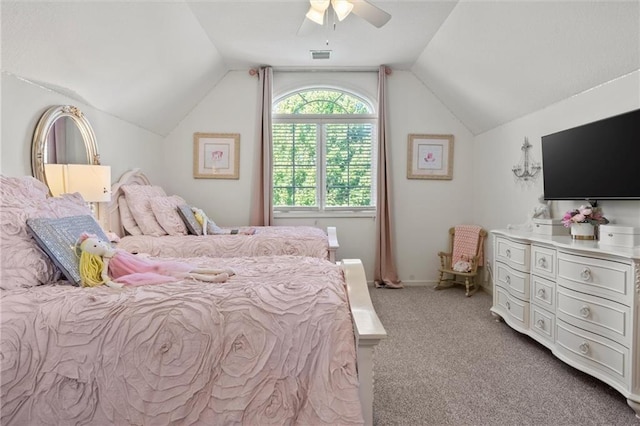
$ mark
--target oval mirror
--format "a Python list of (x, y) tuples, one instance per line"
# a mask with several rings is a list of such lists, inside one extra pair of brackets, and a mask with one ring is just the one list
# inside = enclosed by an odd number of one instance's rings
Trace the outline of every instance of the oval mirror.
[(52, 188), (47, 180), (45, 164), (100, 164), (95, 135), (87, 119), (79, 108), (69, 105), (52, 106), (42, 115), (35, 129), (32, 146), (32, 175)]

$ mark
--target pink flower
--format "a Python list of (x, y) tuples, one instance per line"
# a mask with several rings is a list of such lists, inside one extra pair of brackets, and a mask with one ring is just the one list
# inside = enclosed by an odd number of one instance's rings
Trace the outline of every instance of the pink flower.
[(593, 212), (592, 208), (581, 206), (581, 207), (579, 210), (579, 211), (582, 215), (587, 216), (591, 215)]
[(572, 221), (575, 222), (583, 222), (587, 219), (586, 218), (585, 214), (581, 213), (578, 213), (572, 217)]
[(600, 208), (595, 207), (582, 205), (577, 209), (571, 210), (566, 212), (562, 219), (562, 222), (565, 227), (570, 227), (572, 223), (576, 223), (587, 222), (594, 224), (605, 224), (610, 222), (602, 215)]

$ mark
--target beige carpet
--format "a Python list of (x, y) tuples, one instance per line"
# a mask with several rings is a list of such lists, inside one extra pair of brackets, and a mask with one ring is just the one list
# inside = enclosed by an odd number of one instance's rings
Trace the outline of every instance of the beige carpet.
[(489, 312), (492, 297), (481, 291), (469, 298), (465, 297), (462, 286), (436, 291), (429, 287), (410, 287), (403, 289), (370, 288), (374, 305), (388, 333), (388, 338), (376, 348), (374, 421), (378, 425), (640, 425), (624, 397), (609, 386), (559, 361), (544, 346), (510, 328), (503, 322), (496, 322)]

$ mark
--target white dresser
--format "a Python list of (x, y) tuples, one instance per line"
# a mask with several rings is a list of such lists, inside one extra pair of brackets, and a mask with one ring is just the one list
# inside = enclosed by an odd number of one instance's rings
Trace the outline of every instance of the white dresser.
[(596, 241), (573, 240), (568, 236), (550, 236), (507, 230), (496, 230), (491, 232), (493, 247), (493, 305), (490, 312), (500, 317), (511, 327), (531, 337), (547, 347), (561, 360), (607, 383), (624, 395), (628, 403), (640, 418), (640, 247), (630, 248), (603, 245)]

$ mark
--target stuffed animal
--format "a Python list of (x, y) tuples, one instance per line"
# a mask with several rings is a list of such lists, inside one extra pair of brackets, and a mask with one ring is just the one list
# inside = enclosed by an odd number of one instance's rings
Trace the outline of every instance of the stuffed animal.
[(544, 194), (541, 194), (538, 199), (539, 203), (532, 211), (532, 218), (539, 218), (550, 219), (550, 201), (544, 199)]
[(202, 227), (203, 235), (213, 235), (236, 234), (252, 235), (256, 232), (254, 228), (242, 229), (224, 229), (217, 226), (215, 222), (209, 218), (203, 210), (196, 207), (191, 207), (195, 217), (198, 222)]
[(226, 281), (235, 272), (230, 269), (221, 269), (201, 268), (184, 262), (148, 259), (141, 256), (132, 254), (124, 250), (112, 248), (110, 244), (90, 234), (85, 233), (80, 236), (76, 246), (80, 251), (79, 267), (82, 287), (92, 287), (104, 284), (116, 288), (120, 288), (124, 285), (135, 286), (173, 282), (183, 279), (192, 279), (200, 281), (221, 283)]
[(534, 207), (527, 222), (523, 224), (516, 225), (508, 224), (506, 228), (512, 230), (531, 231), (533, 228), (533, 219), (548, 219), (551, 217), (550, 208), (550, 201), (544, 199), (544, 194), (541, 194), (538, 198), (539, 204)]

